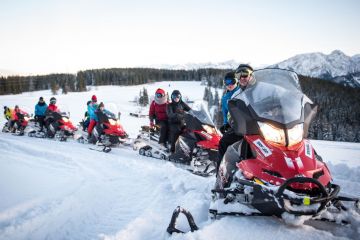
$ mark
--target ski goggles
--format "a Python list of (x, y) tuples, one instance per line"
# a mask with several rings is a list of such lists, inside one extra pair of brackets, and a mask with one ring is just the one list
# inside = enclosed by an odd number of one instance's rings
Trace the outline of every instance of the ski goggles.
[(56, 100), (51, 100), (50, 102), (51, 104), (55, 104), (56, 102)]
[(178, 98), (181, 99), (181, 94), (173, 94), (172, 97), (172, 99)]
[(235, 73), (235, 77), (238, 79), (242, 78), (246, 78), (250, 76), (252, 72), (253, 71), (249, 70), (245, 69), (247, 70), (243, 70), (239, 72)]
[(156, 98), (161, 98), (165, 96), (166, 95), (161, 93), (157, 93), (155, 94)]
[(236, 82), (236, 80), (232, 78), (228, 78), (224, 80), (224, 85), (227, 86), (234, 85)]

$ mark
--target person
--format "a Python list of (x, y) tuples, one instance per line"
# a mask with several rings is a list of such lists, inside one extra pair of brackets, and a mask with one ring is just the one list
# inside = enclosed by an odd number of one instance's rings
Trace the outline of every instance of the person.
[(46, 115), (49, 112), (60, 112), (59, 108), (56, 105), (57, 100), (56, 99), (55, 97), (51, 97), (50, 99), (50, 103), (47, 108), (46, 111)]
[[(104, 129), (104, 126), (101, 124), (104, 123), (106, 121), (108, 121), (108, 116), (115, 118), (115, 114), (105, 109), (105, 106), (103, 102), (96, 106), (98, 106), (94, 113), (97, 117), (97, 119), (96, 128), (99, 134), (99, 138), (102, 133)], [(98, 140), (100, 139), (96, 139), (94, 140)]]
[[(245, 90), (252, 78), (253, 69), (250, 65), (246, 64), (240, 64), (233, 75), (229, 73), (225, 76), (235, 76), (232, 80), (236, 85), (237, 81), (239, 85), (237, 88), (233, 86), (229, 87), (225, 84), (232, 81), (226, 79), (230, 79), (225, 77), (224, 82), (228, 91), (222, 98), (222, 109), (226, 111), (226, 116), (223, 111), (224, 117), (224, 124), (221, 128), (223, 135), (219, 143), (219, 147), (217, 167), (217, 173), (219, 168), (221, 161), (228, 147), (234, 143), (241, 140), (243, 137), (236, 134), (231, 128), (228, 122), (228, 108), (227, 104), (231, 97), (235, 96)], [(226, 94), (231, 94), (230, 97)], [(231, 93), (229, 92), (234, 91)]]
[(55, 117), (56, 118), (60, 117), (53, 113), (59, 113), (60, 111), (56, 104), (57, 101), (55, 97), (51, 97), (50, 99), (50, 103), (47, 108), (45, 114), (45, 126), (47, 129), (47, 136), (51, 138), (53, 137), (53, 133), (49, 129), (50, 124), (56, 121)]
[(97, 99), (96, 95), (93, 95), (91, 99), (91, 103), (88, 106), (88, 113), (90, 118), (90, 122), (88, 126), (88, 139), (92, 138), (91, 137), (91, 134), (93, 129), (97, 123), (98, 122), (98, 118), (96, 114), (95, 113), (96, 109), (98, 108)]
[(237, 78), (235, 78), (235, 72), (227, 72), (224, 78), (223, 82), (226, 88), (225, 92), (221, 100), (221, 104), (223, 116), (223, 125), (220, 129), (221, 133), (225, 133), (230, 127), (229, 123), (228, 122), (228, 102), (236, 91), (238, 91), (240, 87), (239, 87)]
[(178, 90), (174, 90), (171, 95), (171, 98), (172, 102), (167, 105), (167, 113), (169, 125), (170, 135), (170, 141), (171, 147), (170, 149), (171, 153), (175, 153), (175, 144), (178, 138), (185, 126), (184, 117), (185, 112), (187, 112), (191, 110), (191, 109), (187, 104), (182, 101), (182, 97), (180, 91)]
[(4, 118), (8, 121), (11, 119), (12, 113), (13, 110), (9, 108), (6, 106), (4, 106)]
[(18, 105), (15, 105), (15, 107), (13, 111), (12, 110), (12, 114), (9, 122), (10, 123), (9, 126), (9, 131), (11, 132), (15, 132), (16, 129), (13, 128), (16, 121), (17, 122), (21, 122), (24, 118), (24, 114), (28, 114), (27, 113), (21, 110)]
[(35, 106), (35, 117), (34, 117), (36, 122), (38, 122), (40, 127), (40, 131), (43, 131), (43, 127), (45, 123), (45, 114), (48, 106), (45, 102), (43, 98), (44, 97), (40, 97), (38, 102)]
[[(86, 131), (89, 125), (90, 121), (90, 117), (88, 111), (86, 111), (84, 115), (84, 117), (82, 121), (82, 125), (84, 133)], [(92, 101), (88, 101), (87, 104), (87, 109), (88, 107), (91, 102)]]
[(150, 128), (154, 128), (154, 120), (156, 124), (160, 126), (160, 135), (158, 143), (163, 146), (166, 147), (166, 143), (168, 139), (168, 124), (167, 107), (168, 103), (166, 94), (164, 90), (160, 88), (158, 88), (155, 93), (155, 97), (151, 104), (150, 103), (149, 114), (150, 124)]

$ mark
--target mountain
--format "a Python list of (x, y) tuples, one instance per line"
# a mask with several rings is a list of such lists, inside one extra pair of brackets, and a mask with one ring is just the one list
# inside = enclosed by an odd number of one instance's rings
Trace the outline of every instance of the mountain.
[(177, 64), (173, 65), (167, 64), (163, 64), (153, 65), (143, 66), (141, 67), (152, 68), (162, 69), (181, 70), (186, 70), (201, 69), (205, 68), (224, 69), (234, 69), (238, 67), (239, 63), (234, 60), (231, 60), (227, 61), (216, 63), (209, 62), (205, 63), (197, 63)]
[(353, 77), (354, 73), (357, 77), (360, 73), (360, 54), (350, 57), (346, 55), (340, 50), (335, 50), (327, 55), (319, 52), (313, 53), (300, 54), (290, 58), (286, 60), (269, 67), (276, 67), (293, 70), (302, 75), (312, 77), (320, 78), (333, 81), (344, 85), (355, 86), (359, 86), (359, 82)]

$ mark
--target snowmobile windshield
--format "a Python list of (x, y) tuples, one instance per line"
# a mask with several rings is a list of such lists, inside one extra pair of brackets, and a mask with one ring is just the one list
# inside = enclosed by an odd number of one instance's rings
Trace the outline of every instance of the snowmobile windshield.
[(59, 103), (58, 108), (60, 112), (61, 116), (70, 118), (70, 111), (68, 105), (64, 104), (60, 104)]
[(298, 78), (296, 73), (291, 71), (278, 69), (263, 69), (254, 72), (250, 84), (243, 92), (235, 97), (244, 101), (247, 106), (251, 106), (258, 116), (262, 118), (267, 119), (283, 124), (287, 124), (300, 119), (302, 112), (302, 102), (304, 94), (302, 92), (300, 87)]
[(116, 113), (117, 114), (119, 114), (119, 111), (117, 105), (114, 103), (105, 103), (104, 105), (105, 111), (106, 109), (105, 113), (108, 118), (116, 119), (117, 117)]
[(199, 120), (201, 123), (206, 124), (211, 126), (215, 126), (206, 107), (203, 102), (194, 102), (191, 108), (191, 111), (189, 111), (189, 115), (190, 114)]

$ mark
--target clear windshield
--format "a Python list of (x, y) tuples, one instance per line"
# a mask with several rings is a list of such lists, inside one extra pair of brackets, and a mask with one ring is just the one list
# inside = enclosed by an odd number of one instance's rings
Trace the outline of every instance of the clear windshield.
[(207, 107), (203, 101), (196, 101), (192, 104), (190, 114), (195, 117), (201, 122), (208, 125), (214, 126), (214, 124), (207, 109)]
[(114, 118), (114, 119), (118, 118), (119, 112), (118, 108), (116, 104), (111, 102), (107, 102), (109, 103), (104, 103), (104, 109), (111, 113), (107, 114), (109, 113), (105, 114), (110, 118)]
[(236, 97), (243, 100), (246, 104), (251, 106), (259, 117), (286, 124), (301, 118), (302, 108), (302, 101), (304, 94), (302, 93), (296, 73), (290, 71), (278, 69), (262, 69), (254, 72), (253, 76), (254, 78), (254, 83), (246, 88), (241, 94)]
[(64, 116), (71, 118), (70, 117), (70, 111), (68, 105), (64, 104), (59, 104), (57, 105), (61, 115)]

